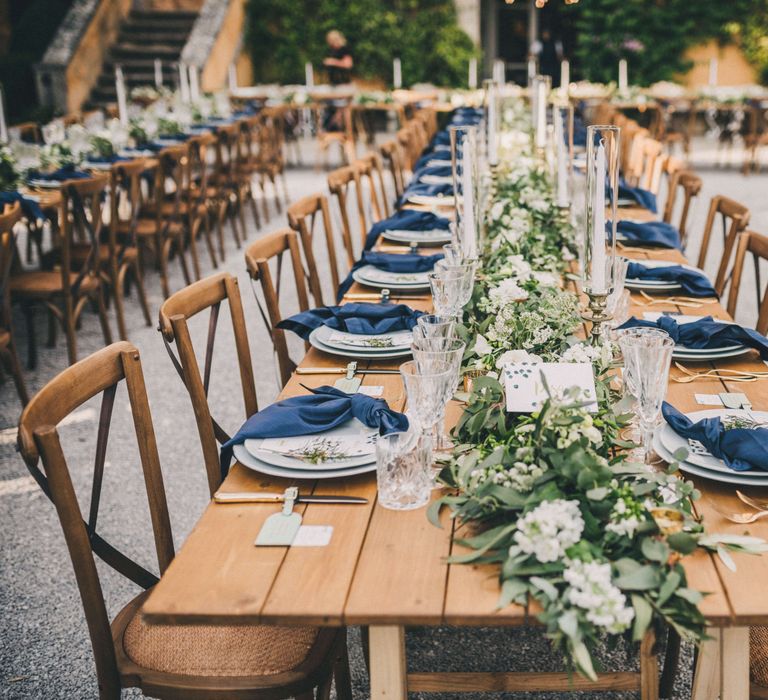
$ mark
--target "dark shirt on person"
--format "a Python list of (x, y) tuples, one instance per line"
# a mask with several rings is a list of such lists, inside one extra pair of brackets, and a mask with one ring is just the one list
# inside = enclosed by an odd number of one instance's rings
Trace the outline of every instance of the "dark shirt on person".
[[(327, 66), (329, 81), (332, 85), (337, 85), (349, 83), (351, 79), (351, 69), (343, 68), (335, 66)], [(348, 56), (353, 57), (348, 45), (337, 48), (329, 49), (328, 57), (338, 60), (341, 60)]]

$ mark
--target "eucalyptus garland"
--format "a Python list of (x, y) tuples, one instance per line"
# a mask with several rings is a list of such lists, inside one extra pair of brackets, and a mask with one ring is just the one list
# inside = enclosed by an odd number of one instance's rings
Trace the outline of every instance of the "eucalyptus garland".
[[(622, 409), (621, 394), (614, 384), (615, 350), (610, 342), (596, 348), (578, 339), (578, 298), (564, 279), (576, 251), (573, 227), (554, 203), (551, 180), (545, 166), (530, 156), (530, 124), (520, 102), (505, 112), (502, 167), (488, 213), (482, 261), (472, 301), (467, 307), (462, 333), (469, 341), (464, 370), (473, 378), (462, 417), (454, 430), (456, 448), (441, 477), (451, 493), (433, 504), (428, 515), (437, 527), (439, 510), (446, 505), (471, 534), (460, 542), (470, 553), (452, 556), (452, 564), (491, 562), (499, 565), (501, 589), (499, 607), (535, 599), (542, 609), (538, 617), (554, 645), (574, 669), (593, 680), (596, 676), (592, 655), (598, 642), (607, 635), (625, 635), (638, 643), (651, 625), (667, 623), (685, 639), (699, 643), (705, 636), (705, 620), (698, 606), (703, 594), (688, 587), (681, 558), (699, 548), (716, 551), (731, 564), (727, 551), (768, 552), (768, 544), (756, 538), (706, 534), (691, 505), (699, 495), (691, 483), (677, 477), (675, 464), (662, 472), (629, 461), (621, 432), (632, 416)], [(500, 373), (507, 362), (537, 363), (543, 360), (593, 363), (599, 409), (593, 414), (576, 387), (551, 397), (533, 414), (507, 413)]]

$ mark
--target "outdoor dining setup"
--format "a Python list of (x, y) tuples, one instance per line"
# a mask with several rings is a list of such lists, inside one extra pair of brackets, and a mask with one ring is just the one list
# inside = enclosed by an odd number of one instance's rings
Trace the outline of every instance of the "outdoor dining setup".
[[(745, 268), (768, 258), (768, 237), (751, 229), (749, 208), (720, 194), (710, 200), (697, 261), (686, 258), (691, 208), (702, 192), (702, 176), (620, 106), (534, 74), (525, 89), (494, 79), (440, 101), (403, 90), (369, 101), (399, 118), (396, 134), (375, 146), (351, 108), (340, 137), (323, 131), (321, 110), (295, 92), (241, 88), (204, 95), (192, 69), (175, 92), (159, 87), (129, 94), (118, 73), (116, 114), (96, 112), (44, 125), (21, 125), (0, 146), (0, 233), (2, 237), (0, 349), (23, 406), (18, 423), (18, 456), (55, 507), (79, 588), (102, 698), (118, 698), (125, 687), (156, 698), (331, 698), (352, 698), (347, 629), (359, 625), (371, 699), (406, 698), (408, 693), (634, 691), (643, 700), (673, 697), (682, 643), (697, 647), (691, 694), (694, 700), (768, 698), (768, 410), (762, 383), (768, 378), (768, 306), (758, 284), (759, 317), (753, 327), (736, 323)], [(210, 500), (183, 541), (174, 538), (156, 426), (169, 419), (148, 400), (147, 353), (131, 341), (129, 306), (138, 302), (145, 325), (158, 324), (153, 348), (173, 377), (173, 392), (194, 414), (195, 433), (186, 437), (185, 459), (198, 463)], [(456, 629), (534, 627), (547, 637), (564, 670), (496, 671), (469, 670), (456, 658), (450, 671), (412, 671), (407, 663), (406, 634), (414, 626)], [(136, 561), (131, 549), (102, 535), (99, 504), (119, 505), (121, 495), (108, 493), (110, 429), (128, 424), (137, 453), (147, 508), (131, 514), (151, 535), (157, 562)], [(338, 140), (345, 163), (327, 174), (328, 192), (287, 192), (284, 170), (291, 139), (302, 129), (316, 137), (323, 154)], [(34, 315), (45, 314), (51, 347), (62, 329), (70, 365), (30, 397), (11, 322), (15, 307), (26, 321), (27, 366), (39, 362)], [(60, 424), (94, 400), (93, 474), (84, 491), (60, 438)], [(115, 572), (135, 585), (136, 595), (116, 616), (109, 614), (104, 580)], [(97, 314), (105, 346), (89, 356), (78, 350), (78, 334), (91, 314)], [(231, 379), (226, 402), (237, 407), (238, 425), (221, 420), (213, 367)], [(599, 661), (600, 649), (625, 643), (635, 670), (607, 668)], [(710, 244), (722, 236), (724, 253), (712, 280), (703, 272)], [(257, 395), (258, 378), (273, 371), (280, 389), (276, 402)], [(221, 268), (228, 244), (237, 244), (240, 276)], [(253, 340), (265, 325), (270, 344)], [(173, 284), (177, 265), (186, 284)]]

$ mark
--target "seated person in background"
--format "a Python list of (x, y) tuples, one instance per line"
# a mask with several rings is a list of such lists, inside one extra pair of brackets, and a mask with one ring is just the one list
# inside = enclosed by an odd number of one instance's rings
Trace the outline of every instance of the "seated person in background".
[[(330, 30), (325, 37), (328, 45), (328, 54), (323, 63), (328, 71), (329, 82), (334, 86), (350, 83), (351, 73), (354, 63), (353, 57), (344, 35), (339, 30)], [(343, 111), (333, 106), (329, 106), (325, 112), (323, 127), (325, 131), (343, 131)]]

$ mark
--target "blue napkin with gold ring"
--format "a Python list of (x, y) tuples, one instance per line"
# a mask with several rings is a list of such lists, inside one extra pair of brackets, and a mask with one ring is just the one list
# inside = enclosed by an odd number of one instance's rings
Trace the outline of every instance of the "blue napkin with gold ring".
[(684, 438), (698, 441), (715, 457), (724, 461), (727, 466), (735, 471), (768, 470), (768, 428), (726, 428), (719, 417), (705, 418), (695, 423), (668, 403), (664, 402), (662, 406), (662, 414), (669, 425), (677, 434)]
[(279, 322), (276, 327), (286, 330), (291, 330), (304, 339), (308, 339), (312, 331), (322, 326), (326, 326), (332, 329), (354, 334), (375, 335), (413, 329), (418, 319), (424, 312), (414, 310), (404, 304), (349, 303), (339, 306), (322, 307), (302, 312)]
[(231, 462), (233, 447), (250, 439), (298, 436), (316, 434), (331, 430), (355, 417), (370, 428), (378, 428), (381, 434), (408, 430), (409, 424), (406, 416), (389, 408), (385, 400), (373, 398), (363, 394), (348, 394), (330, 386), (322, 386), (316, 389), (307, 388), (312, 394), (293, 397), (274, 403), (250, 417), (241, 427), (236, 434), (220, 447), (222, 474), (226, 473)]
[(640, 320), (633, 317), (619, 327), (622, 328), (643, 327), (658, 328), (668, 333), (675, 343), (690, 349), (714, 349), (736, 345), (742, 345), (758, 350), (763, 360), (768, 359), (768, 338), (751, 329), (742, 327), (737, 324), (733, 324), (717, 321), (710, 316), (703, 317), (698, 321), (680, 324), (671, 316), (662, 315), (655, 321)]
[(414, 210), (402, 210), (390, 217), (374, 224), (369, 231), (366, 238), (365, 250), (370, 250), (382, 234), (387, 231), (412, 231), (416, 232), (423, 231), (443, 230), (448, 231), (450, 223), (448, 219), (429, 212)]
[(627, 280), (645, 280), (666, 281), (679, 284), (682, 289), (687, 295), (695, 297), (718, 297), (710, 281), (702, 272), (691, 270), (680, 265), (674, 265), (655, 267), (647, 267), (641, 263), (630, 261), (627, 270)]
[(436, 262), (444, 258), (443, 254), (426, 255), (412, 254), (402, 254), (382, 253), (370, 251), (364, 251), (359, 261), (354, 264), (347, 278), (340, 284), (337, 294), (337, 301), (340, 301), (352, 285), (354, 281), (353, 274), (356, 270), (367, 265), (372, 265), (384, 271), (396, 273), (406, 273), (427, 272), (432, 270)]

